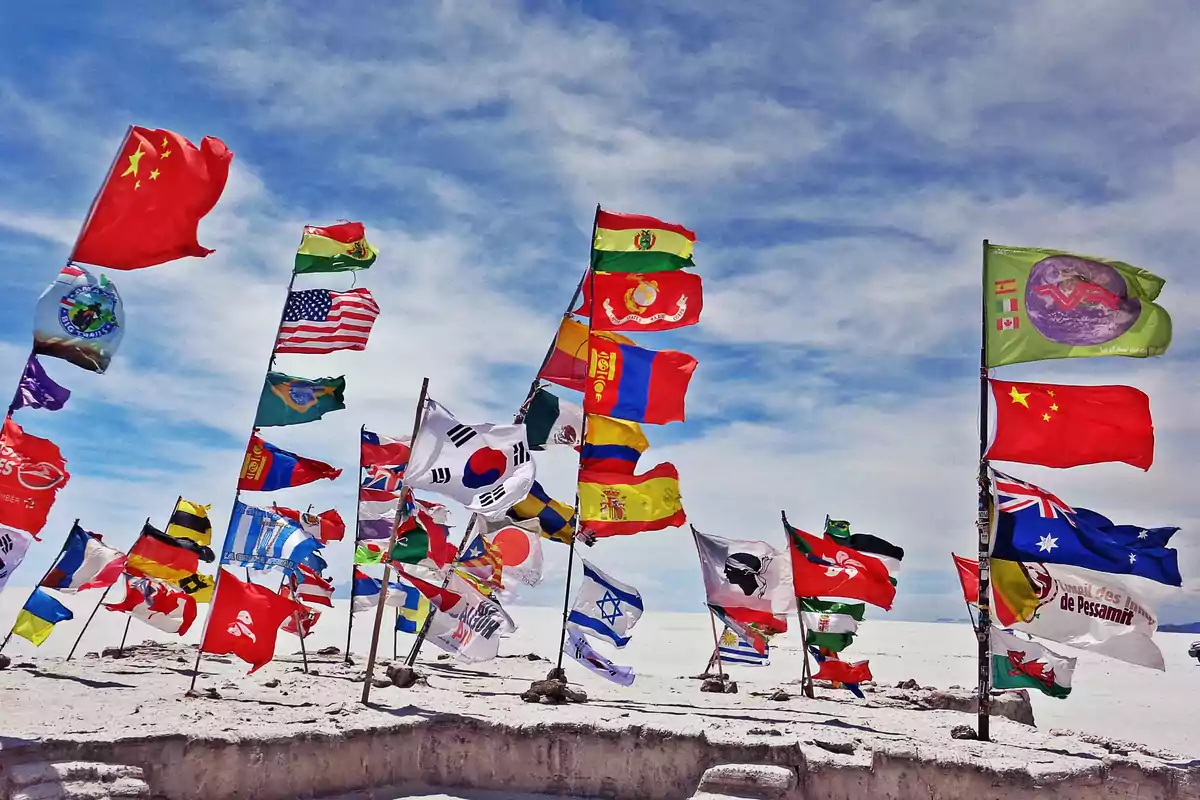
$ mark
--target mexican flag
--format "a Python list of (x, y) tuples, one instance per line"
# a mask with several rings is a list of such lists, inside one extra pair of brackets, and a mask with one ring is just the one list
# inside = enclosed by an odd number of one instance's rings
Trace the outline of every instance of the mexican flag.
[(1035, 642), (1022, 639), (1007, 631), (992, 627), (990, 633), (992, 686), (997, 689), (1036, 689), (1052, 697), (1064, 698), (1070, 694), (1072, 675), (1077, 659), (1058, 655)]
[(543, 389), (539, 389), (530, 401), (525, 413), (524, 420), (530, 450), (541, 451), (552, 445), (564, 445), (576, 448), (580, 446), (583, 427), (583, 409), (579, 406), (564, 400)]

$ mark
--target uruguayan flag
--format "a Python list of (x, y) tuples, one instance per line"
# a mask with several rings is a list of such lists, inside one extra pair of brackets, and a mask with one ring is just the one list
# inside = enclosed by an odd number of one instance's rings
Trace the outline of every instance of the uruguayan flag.
[(719, 650), (722, 663), (729, 663), (764, 666), (769, 665), (769, 644), (767, 653), (760, 654), (756, 651), (753, 645), (741, 637), (734, 631), (727, 626), (719, 640)]
[(586, 635), (607, 639), (620, 649), (631, 640), (626, 634), (636, 623), (643, 613), (642, 598), (635, 588), (615, 580), (581, 558), (584, 579), (567, 622)]
[(260, 570), (278, 568), (288, 573), (295, 574), (299, 563), (313, 556), (321, 543), (289, 519), (267, 510), (248, 506), (238, 501), (235, 505), (224, 544), (222, 564), (237, 564)]

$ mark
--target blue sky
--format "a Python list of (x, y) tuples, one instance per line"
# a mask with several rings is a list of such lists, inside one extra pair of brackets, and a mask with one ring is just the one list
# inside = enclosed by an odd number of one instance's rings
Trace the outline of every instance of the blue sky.
[[(65, 412), (20, 411), (20, 423), (63, 446), (73, 477), (16, 583), (35, 580), (73, 517), (127, 546), (147, 515), (162, 525), (177, 493), (213, 505), (214, 523), (223, 528), (301, 226), (362, 219), (382, 256), (360, 279), (384, 308), (367, 353), (280, 357), (279, 368), (300, 376), (347, 375), (349, 408), (317, 424), (271, 432), (272, 442), (353, 470), (358, 425), (404, 434), (421, 380), (465, 421), (506, 420), (520, 401), (584, 265), (594, 205), (682, 222), (698, 232), (697, 271), (705, 277), (706, 307), (699, 327), (643, 337), (646, 346), (681, 348), (699, 357), (686, 424), (651, 430), (645, 464), (677, 463), (689, 517), (705, 533), (782, 542), (778, 513), (816, 529), (828, 512), (907, 548), (895, 617), (930, 618), (962, 615), (948, 552), (973, 550), (980, 240), (1060, 248), (1120, 258), (1163, 275), (1176, 341), (1166, 358), (1047, 362), (1003, 370), (1003, 376), (1047, 381), (1131, 383), (1151, 394), (1159, 440), (1156, 466), (1146, 475), (1124, 465), (1010, 471), (1126, 523), (1176, 525), (1185, 578), (1197, 574), (1200, 550), (1189, 543), (1200, 517), (1192, 480), (1200, 432), (1189, 400), (1200, 390), (1195, 219), (1200, 170), (1193, 60), (1200, 25), (1185, 3), (1009, 3), (982, 11), (947, 2), (843, 3), (808, 9), (769, 0), (752, 8), (694, 2), (288, 3), (207, 2), (203, 12), (170, 4), (49, 2), (15, 9), (0, 34), (0, 240), (10, 264), (0, 275), (7, 313), (0, 320), (0, 373), (15, 383), (27, 351), (34, 302), (68, 254), (79, 224), (128, 123), (222, 138), (236, 154), (227, 193), (200, 230), (215, 255), (114, 277), (126, 303), (127, 336), (109, 373), (99, 377), (48, 359), (45, 368), (76, 393)], [(700, 609), (702, 592), (689, 535), (677, 529), (603, 543), (585, 556), (643, 591), (648, 609)], [(347, 480), (277, 493), (280, 504), (353, 509), (354, 484)], [(1196, 619), (1200, 600), (1186, 590), (1150, 587), (1164, 620)], [(566, 501), (574, 494), (569, 453), (540, 460), (542, 483)], [(566, 554), (550, 549), (550, 576), (530, 602), (554, 602)], [(344, 581), (351, 547), (330, 548), (334, 573)], [(303, 285), (347, 289), (349, 276), (303, 279)]]

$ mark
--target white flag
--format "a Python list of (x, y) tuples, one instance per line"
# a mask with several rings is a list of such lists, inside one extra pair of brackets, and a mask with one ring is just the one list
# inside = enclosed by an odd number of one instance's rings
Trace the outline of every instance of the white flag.
[(797, 612), (797, 607), (793, 584), (790, 556), (760, 541), (732, 540), (702, 534), (692, 528), (697, 547), (708, 603), (725, 608), (741, 608), (781, 615)]
[(429, 399), (426, 414), (413, 446), (405, 480), (410, 487), (432, 491), (453, 499), (468, 509), (494, 520), (529, 495), (537, 471), (528, 446), (525, 425), (460, 424), (443, 406)]
[(518, 522), (510, 520), (490, 521), (482, 517), (476, 518), (482, 526), (484, 538), (499, 550), (503, 565), (503, 576), (505, 580), (514, 579), (520, 583), (530, 587), (538, 585), (543, 577), (543, 558), (541, 528), (537, 518)]
[(620, 649), (631, 640), (627, 633), (639, 620), (643, 612), (643, 603), (639, 592), (633, 587), (611, 578), (585, 560), (580, 559), (583, 566), (584, 578), (567, 621), (569, 625), (576, 627), (581, 633), (607, 639)]
[(459, 575), (452, 573), (446, 589), (458, 595), (460, 599), (451, 607), (433, 615), (428, 632), (428, 637), (435, 645), (452, 654), (462, 661), (473, 663), (494, 659), (498, 654), (500, 635), (515, 632), (516, 625), (500, 605), (481, 593)]
[(4, 587), (10, 577), (22, 561), (33, 538), (30, 534), (22, 531), (4, 526), (0, 526), (0, 590)]
[(616, 665), (610, 660), (599, 653), (591, 646), (590, 642), (575, 629), (568, 627), (568, 637), (564, 644), (563, 652), (591, 672), (623, 686), (632, 685), (636, 677), (632, 667)]

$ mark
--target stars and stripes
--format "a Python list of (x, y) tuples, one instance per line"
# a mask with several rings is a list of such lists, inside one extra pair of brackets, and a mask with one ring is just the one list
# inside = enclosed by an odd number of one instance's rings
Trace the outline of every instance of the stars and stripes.
[(336, 292), (325, 289), (290, 291), (285, 307), (275, 352), (317, 354), (347, 349), (364, 351), (374, 322), (381, 310), (367, 289), (360, 288), (345, 292)]
[(1055, 519), (1061, 514), (1068, 522), (1075, 510), (1053, 494), (1039, 487), (1016, 479), (999, 472), (994, 472), (993, 485), (998, 496), (998, 511), (1014, 513), (1037, 505), (1041, 517), (1047, 519)]

